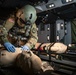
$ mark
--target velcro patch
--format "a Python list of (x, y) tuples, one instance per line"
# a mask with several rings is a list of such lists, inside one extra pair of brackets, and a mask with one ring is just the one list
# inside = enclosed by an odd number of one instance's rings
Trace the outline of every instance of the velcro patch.
[(37, 31), (34, 27), (32, 30), (33, 34), (34, 33)]
[(8, 21), (14, 23), (14, 20), (10, 18), (9, 17)]

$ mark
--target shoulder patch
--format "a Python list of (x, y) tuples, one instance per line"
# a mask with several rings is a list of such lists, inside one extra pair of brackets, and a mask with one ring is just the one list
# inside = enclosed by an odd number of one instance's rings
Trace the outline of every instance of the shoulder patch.
[(32, 30), (33, 34), (34, 33), (37, 31), (34, 27)]
[(9, 18), (8, 21), (14, 23), (14, 20), (11, 18)]

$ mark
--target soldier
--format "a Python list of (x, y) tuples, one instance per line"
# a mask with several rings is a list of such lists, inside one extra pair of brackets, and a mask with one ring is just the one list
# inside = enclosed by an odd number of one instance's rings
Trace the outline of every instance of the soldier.
[[(29, 50), (33, 48), (37, 42), (38, 38), (37, 33), (37, 28), (35, 22), (37, 18), (36, 11), (34, 7), (30, 5), (25, 5), (24, 7), (18, 10), (15, 14), (16, 15), (13, 15), (8, 18), (4, 24), (5, 25), (0, 25), (0, 41), (1, 47), (2, 47), (6, 48), (4, 49), (11, 53), (13, 52), (14, 54), (16, 51), (16, 47), (20, 47), (19, 48), (21, 47), (21, 50)], [(1, 57), (0, 61), (2, 61), (1, 58), (2, 60), (1, 56), (3, 55), (0, 54), (0, 59)], [(1, 50), (3, 49), (4, 48), (0, 49)], [(2, 52), (0, 50), (0, 53)]]

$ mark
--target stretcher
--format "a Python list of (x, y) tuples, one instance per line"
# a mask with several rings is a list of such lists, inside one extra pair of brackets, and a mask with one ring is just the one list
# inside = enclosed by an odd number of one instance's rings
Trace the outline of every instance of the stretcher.
[(36, 43), (35, 48), (36, 50), (45, 51), (43, 50), (49, 51), (49, 50), (56, 53), (62, 53), (66, 52), (67, 48), (67, 45), (66, 45), (62, 43), (58, 42), (56, 43)]

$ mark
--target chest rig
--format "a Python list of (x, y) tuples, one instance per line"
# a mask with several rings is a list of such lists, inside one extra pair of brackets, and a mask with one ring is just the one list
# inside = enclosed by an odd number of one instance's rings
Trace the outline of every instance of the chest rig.
[(15, 40), (19, 40), (24, 41), (28, 40), (30, 37), (31, 25), (25, 25), (25, 26), (21, 28), (16, 24), (9, 30), (9, 32), (8, 33), (10, 37), (14, 38)]

